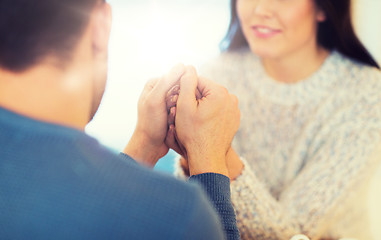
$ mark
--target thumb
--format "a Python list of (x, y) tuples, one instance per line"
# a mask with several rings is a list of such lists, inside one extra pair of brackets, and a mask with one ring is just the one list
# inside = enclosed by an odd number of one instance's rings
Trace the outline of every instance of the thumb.
[(181, 77), (180, 82), (180, 91), (177, 104), (178, 114), (185, 113), (185, 111), (193, 111), (195, 110), (197, 105), (196, 94), (198, 81), (198, 77), (195, 68), (191, 66), (187, 66), (184, 75)]
[(172, 68), (168, 74), (158, 80), (152, 90), (152, 94), (158, 99), (164, 99), (167, 93), (179, 80), (183, 74), (185, 70), (185, 66), (182, 64), (178, 64)]

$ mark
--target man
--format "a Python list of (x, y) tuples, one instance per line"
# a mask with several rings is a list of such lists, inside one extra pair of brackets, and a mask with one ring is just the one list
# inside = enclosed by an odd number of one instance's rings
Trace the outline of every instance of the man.
[[(102, 0), (0, 0), (0, 235), (2, 239), (208, 239), (239, 238), (234, 212), (230, 201), (229, 180), (224, 157), (239, 124), (239, 113), (236, 97), (229, 95), (225, 89), (207, 80), (199, 79), (192, 67), (176, 66), (165, 76), (148, 83), (142, 93), (138, 107), (138, 123), (134, 134), (123, 153), (116, 156), (82, 131), (92, 118), (100, 103), (106, 83), (108, 43), (111, 23), (111, 7)], [(173, 137), (166, 140), (167, 124), (166, 93), (176, 84), (180, 84), (181, 90), (177, 104), (176, 129), (178, 137), (187, 152), (191, 175), (190, 181), (197, 182), (203, 186), (218, 213), (214, 209), (198, 186), (184, 183), (152, 171), (143, 165), (151, 167), (170, 150), (165, 143), (173, 141)], [(196, 101), (195, 94), (198, 88), (203, 98)]]

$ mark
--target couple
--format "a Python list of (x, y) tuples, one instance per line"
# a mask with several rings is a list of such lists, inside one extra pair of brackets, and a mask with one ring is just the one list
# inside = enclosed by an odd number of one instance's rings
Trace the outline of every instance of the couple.
[[(205, 239), (238, 238), (237, 224), (242, 239), (316, 239), (338, 239), (344, 237), (370, 239), (368, 197), (369, 182), (381, 160), (381, 77), (379, 66), (356, 36), (351, 23), (351, 0), (250, 1), (231, 0), (231, 22), (223, 45), (225, 52), (203, 71), (203, 75), (219, 82), (240, 98), (241, 125), (231, 149), (229, 144), (238, 124), (236, 100), (221, 87), (197, 76), (192, 68), (177, 65), (166, 77), (148, 83), (139, 102), (139, 118), (135, 133), (123, 153), (116, 157), (86, 135), (82, 131), (97, 109), (103, 93), (107, 72), (107, 49), (110, 26), (110, 6), (101, 0), (39, 0), (37, 4), (22, 0), (0, 0), (0, 196), (1, 210), (0, 235), (5, 238), (117, 238), (140, 239)], [(181, 175), (191, 172), (190, 182), (200, 182), (218, 214), (198, 188), (152, 172), (136, 163), (152, 166), (168, 151), (168, 145), (183, 154), (186, 160), (177, 173)], [(230, 195), (236, 211), (237, 225), (230, 200)], [(177, 85), (181, 87), (180, 96), (172, 88)], [(231, 178), (231, 196), (228, 190)], [(203, 95), (197, 93), (196, 84)]]
[[(240, 116), (237, 98), (229, 94), (226, 89), (206, 79), (199, 78), (192, 67), (176, 66), (166, 76), (147, 82), (138, 104), (138, 122), (134, 134), (122, 154), (115, 155), (83, 132), (86, 125), (93, 117), (101, 101), (106, 83), (108, 44), (111, 22), (111, 6), (103, 1), (77, 0), (58, 1), (40, 0), (37, 4), (19, 0), (0, 0), (0, 15), (6, 24), (0, 24), (0, 209), (0, 236), (5, 239), (214, 239), (240, 239), (230, 198), (230, 182), (225, 160), (231, 142), (239, 126)], [(180, 142), (189, 162), (191, 177), (188, 184), (155, 172), (144, 166), (153, 167), (160, 158), (167, 154), (170, 145), (176, 146)], [(172, 125), (168, 128), (168, 122), (174, 123), (174, 115), (168, 117), (167, 107), (174, 109), (173, 101), (167, 106), (166, 98), (169, 91), (178, 84), (181, 90), (176, 100), (176, 134)], [(202, 98), (196, 100), (198, 90)]]

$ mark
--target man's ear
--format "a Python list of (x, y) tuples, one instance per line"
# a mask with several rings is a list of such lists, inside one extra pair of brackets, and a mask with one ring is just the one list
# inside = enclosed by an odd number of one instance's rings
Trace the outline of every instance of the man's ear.
[(100, 3), (102, 4), (97, 5), (94, 9), (92, 13), (91, 21), (92, 29), (92, 44), (95, 54), (99, 54), (106, 53), (107, 55), (109, 39), (111, 30), (112, 16), (111, 6), (105, 2)]

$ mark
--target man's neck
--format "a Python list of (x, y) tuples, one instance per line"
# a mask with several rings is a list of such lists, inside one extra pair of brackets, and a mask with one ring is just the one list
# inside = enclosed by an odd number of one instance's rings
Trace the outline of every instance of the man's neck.
[(45, 122), (53, 123), (83, 130), (87, 123), (91, 96), (89, 91), (83, 91), (85, 82), (84, 79), (87, 76), (82, 76), (75, 71), (63, 71), (50, 65), (45, 65), (41, 64), (21, 73), (14, 73), (0, 68), (0, 106), (9, 110), (28, 117)]

